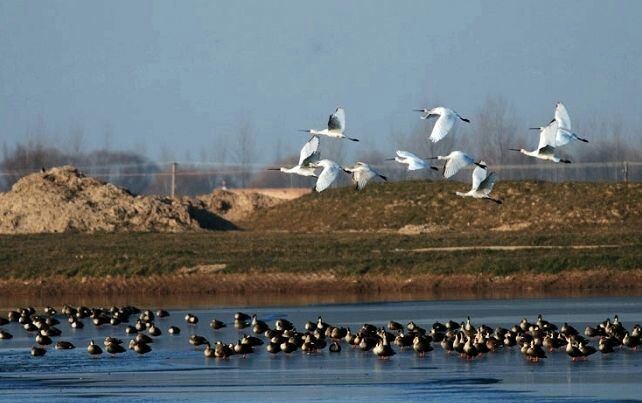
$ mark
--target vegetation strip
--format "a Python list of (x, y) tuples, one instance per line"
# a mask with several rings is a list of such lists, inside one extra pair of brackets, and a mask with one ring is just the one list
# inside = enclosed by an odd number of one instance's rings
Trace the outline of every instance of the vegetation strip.
[(509, 246), (495, 245), (489, 245), (487, 246), (469, 246), (447, 247), (433, 247), (410, 249), (394, 249), (393, 252), (453, 252), (478, 250), (501, 251), (514, 251), (536, 249), (590, 249), (617, 248), (626, 247), (632, 245), (513, 245)]
[(455, 292), (470, 291), (524, 290), (537, 291), (566, 290), (570, 291), (587, 290), (642, 290), (642, 270), (619, 271), (603, 269), (599, 270), (570, 270), (558, 273), (521, 273), (499, 276), (491, 273), (433, 274), (415, 274), (402, 277), (379, 274), (351, 275), (344, 276), (318, 273), (268, 273), (168, 274), (153, 276), (76, 277), (52, 276), (46, 279), (21, 280), (17, 279), (0, 279), (0, 294), (5, 298), (10, 295), (53, 296), (63, 296), (73, 299), (79, 296), (139, 295), (142, 289), (146, 295), (280, 295), (314, 295), (335, 294), (339, 292), (361, 294), (451, 291)]

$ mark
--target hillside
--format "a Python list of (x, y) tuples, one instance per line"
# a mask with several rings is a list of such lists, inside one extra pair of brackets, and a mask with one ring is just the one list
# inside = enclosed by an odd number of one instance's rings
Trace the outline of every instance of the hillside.
[(575, 228), (598, 229), (606, 226), (613, 227), (642, 228), (642, 184), (596, 183), (499, 182), (493, 194), (504, 202), (501, 206), (485, 200), (457, 197), (454, 192), (467, 190), (468, 184), (452, 182), (408, 181), (393, 183), (373, 183), (359, 193), (350, 188), (331, 189), (322, 193), (312, 193), (267, 209), (258, 211), (242, 222), (236, 224), (244, 228), (259, 230), (324, 232), (333, 230), (392, 231), (410, 234), (450, 231), (493, 231), (498, 232), (563, 230), (571, 226)]

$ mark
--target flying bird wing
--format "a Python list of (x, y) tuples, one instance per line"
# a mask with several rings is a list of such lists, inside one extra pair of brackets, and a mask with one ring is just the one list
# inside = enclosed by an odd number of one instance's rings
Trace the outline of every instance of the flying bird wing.
[(396, 153), (399, 157), (404, 158), (419, 159), (416, 155), (412, 153), (407, 151), (397, 150)]
[(328, 123), (328, 130), (343, 133), (345, 130), (346, 123), (345, 120), (345, 112), (342, 107), (337, 109), (329, 118)]
[(558, 124), (560, 128), (563, 128), (568, 130), (572, 130), (570, 117), (567, 110), (561, 102), (557, 104), (555, 111), (555, 120)]
[[(484, 168), (477, 166), (476, 166), (472, 174), (472, 190), (478, 190), (483, 181), (487, 178), (487, 170)], [(479, 163), (484, 164), (483, 160)]]
[(362, 190), (366, 185), (376, 174), (375, 172), (371, 170), (368, 166), (366, 166), (352, 171), (352, 177), (353, 183), (358, 190)]
[(566, 129), (561, 127), (559, 127), (556, 133), (556, 137), (555, 144), (556, 147), (560, 147), (565, 145), (569, 143), (573, 138), (573, 133)]
[(542, 155), (549, 155), (554, 156), (555, 154), (555, 147), (551, 146), (552, 145), (548, 145), (538, 149), (538, 153)]
[(490, 194), (493, 188), (496, 181), (496, 176), (494, 172), (491, 172), (480, 184), (478, 188), (478, 190), (482, 192), (487, 196)]
[(310, 163), (314, 161), (318, 160), (319, 154), (318, 150), (319, 144), (319, 137), (315, 135), (311, 137), (309, 141), (303, 146), (300, 152), (300, 156), (298, 166), (306, 166)]
[(460, 170), (465, 167), (473, 163), (474, 163), (474, 159), (470, 156), (462, 152), (459, 152), (449, 159), (445, 165), (443, 173), (445, 178), (449, 178), (456, 174)]
[(339, 172), (340, 168), (338, 164), (332, 162), (331, 164), (325, 167), (319, 176), (316, 183), (315, 188), (316, 192), (321, 192), (327, 188), (333, 183), (337, 176)]
[(431, 134), (429, 138), (432, 142), (437, 142), (444, 138), (452, 128), (456, 121), (456, 117), (454, 113), (442, 112), (439, 117), (436, 121), (433, 127)]
[(399, 162), (408, 164), (408, 170), (412, 171), (414, 170), (418, 170), (426, 168), (427, 164), (424, 160), (418, 157), (414, 154), (406, 151), (396, 150), (398, 157), (397, 161)]
[(555, 147), (556, 145), (556, 138), (558, 129), (558, 125), (557, 121), (553, 121), (547, 126), (540, 129), (540, 136), (539, 140), (538, 149), (540, 149), (546, 146), (550, 146)]

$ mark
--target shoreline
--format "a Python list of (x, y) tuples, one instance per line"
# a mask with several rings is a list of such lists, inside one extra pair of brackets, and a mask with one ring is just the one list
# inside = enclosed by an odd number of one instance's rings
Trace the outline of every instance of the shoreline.
[(642, 296), (642, 270), (605, 270), (570, 270), (557, 273), (543, 273), (521, 272), (506, 276), (492, 276), (482, 274), (419, 274), (401, 278), (396, 275), (385, 275), (373, 274), (340, 276), (315, 272), (309, 273), (270, 273), (266, 272), (244, 273), (175, 273), (146, 276), (117, 276), (83, 277), (50, 276), (46, 278), (20, 279), (0, 279), (0, 294), (3, 298), (18, 297), (99, 297), (149, 295), (158, 296), (257, 295), (286, 295), (290, 296), (356, 294), (362, 295), (418, 293), (477, 293), (502, 292), (510, 294), (564, 293), (600, 291), (618, 292), (639, 290)]

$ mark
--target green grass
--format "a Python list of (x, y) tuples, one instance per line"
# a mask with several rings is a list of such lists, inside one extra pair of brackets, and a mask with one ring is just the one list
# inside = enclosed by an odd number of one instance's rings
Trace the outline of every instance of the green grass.
[[(507, 275), (521, 272), (544, 273), (558, 273), (566, 270), (613, 269), (621, 270), (642, 269), (642, 235), (638, 230), (612, 227), (590, 233), (578, 232), (506, 233), (474, 232), (470, 234), (447, 232), (442, 234), (411, 236), (375, 232), (303, 233), (245, 232), (164, 234), (156, 233), (88, 234), (53, 234), (0, 236), (0, 278), (45, 278), (50, 275), (75, 276), (100, 276), (113, 275), (132, 276), (171, 273), (181, 268), (209, 264), (226, 264), (225, 273), (264, 272), (332, 272), (338, 275), (388, 274), (396, 276), (431, 273), (445, 274), (466, 273), (479, 273), (493, 275)], [(476, 250), (452, 252), (412, 252), (413, 248), (494, 245), (571, 245), (575, 244), (617, 244), (623, 246), (606, 249), (575, 249), (496, 251)]]

